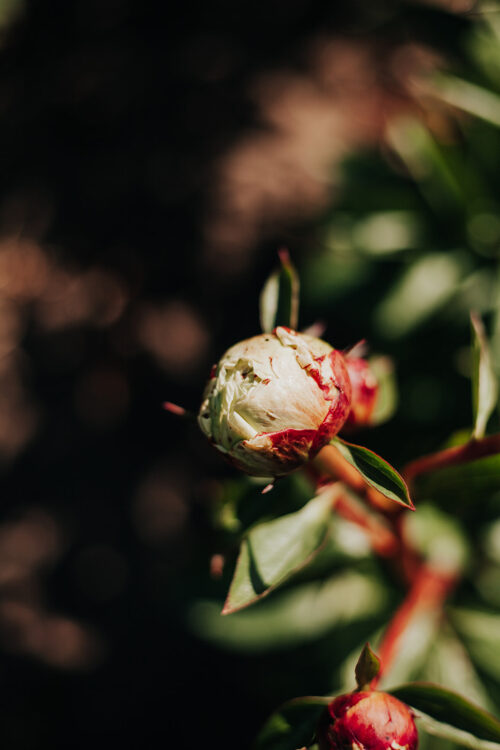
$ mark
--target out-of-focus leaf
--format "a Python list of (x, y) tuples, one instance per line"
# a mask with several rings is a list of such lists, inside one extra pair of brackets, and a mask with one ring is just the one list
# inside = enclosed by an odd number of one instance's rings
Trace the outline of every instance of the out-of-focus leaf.
[(440, 503), (449, 503), (455, 510), (458, 504), (465, 506), (470, 503), (476, 504), (500, 489), (500, 454), (490, 456), (467, 463), (442, 469), (429, 474), (424, 477), (419, 478), (420, 495), (439, 498)]
[(482, 708), (490, 711), (494, 709), (494, 704), (489, 696), (488, 690), (481, 680), (475, 668), (470, 655), (464, 644), (447, 621), (444, 620), (432, 644), (418, 679), (428, 681), (449, 689), (454, 690), (459, 685), (466, 686), (467, 698)]
[(365, 283), (370, 277), (372, 270), (367, 258), (360, 257), (349, 248), (339, 252), (334, 249), (328, 249), (316, 257), (309, 260), (302, 273), (303, 285), (309, 303), (329, 304), (331, 299), (341, 300)]
[[(458, 316), (462, 318), (470, 313), (471, 309), (483, 314), (487, 314), (496, 309), (498, 302), (498, 279), (491, 273), (491, 269), (487, 267), (474, 270), (462, 280), (448, 312), (450, 316)], [(479, 239), (480, 232), (486, 237), (489, 229), (490, 235), (494, 237), (495, 231), (492, 227), (488, 227), (488, 222), (493, 223), (486, 215), (476, 215), (471, 220), (469, 234), (471, 243), (481, 248), (482, 254), (488, 253), (487, 248), (495, 246), (495, 253), (500, 241), (500, 218), (495, 217), (498, 224), (498, 239), (490, 239), (490, 245)]]
[(466, 536), (456, 519), (446, 514), (431, 504), (426, 503), (418, 505), (418, 512), (405, 517), (404, 522), (405, 534), (413, 546), (426, 560), (428, 564), (442, 572), (453, 574), (461, 571), (465, 567), (469, 554), (469, 547)]
[[(490, 349), (493, 365), (496, 372), (500, 374), (500, 299), (497, 299), (497, 303), (495, 307), (495, 313), (493, 317), (490, 341)], [(496, 281), (497, 285), (497, 290), (500, 285), (500, 274), (498, 274)]]
[(355, 224), (352, 231), (353, 245), (365, 254), (375, 257), (382, 257), (409, 248), (417, 246), (421, 240), (421, 229), (418, 214), (414, 212), (398, 210), (371, 213), (358, 220)]
[(483, 73), (487, 76), (491, 83), (496, 87), (500, 78), (500, 45), (498, 13), (485, 13), (480, 24), (475, 24), (472, 30), (466, 41), (468, 50), (471, 56), (480, 67)]
[(492, 365), (487, 337), (481, 319), (477, 316), (471, 313), (471, 319), (473, 338), (472, 346), (473, 358), (472, 378), (473, 412), (474, 429), (472, 434), (475, 439), (480, 439), (484, 436), (488, 420), (497, 403), (498, 393), (498, 383)]
[(299, 290), (300, 286), (298, 275), (286, 251), (280, 251), (281, 268), (271, 274), (263, 287), (260, 297), (260, 321), (263, 332), (270, 332), (277, 326), (286, 326), (296, 330), (298, 325)]
[(484, 549), (490, 560), (500, 564), (500, 518), (496, 518), (493, 522), (488, 525), (483, 534), (483, 543)]
[(409, 267), (375, 310), (375, 323), (379, 331), (387, 338), (398, 338), (406, 335), (440, 309), (454, 293), (457, 285), (464, 273), (464, 259), (461, 253), (431, 253), (423, 256)]
[(464, 641), (474, 661), (480, 669), (488, 674), (500, 683), (500, 614), (463, 608), (452, 608), (449, 613), (450, 618), (454, 626)]
[(465, 206), (464, 182), (462, 174), (457, 174), (457, 164), (450, 158), (450, 154), (423, 124), (421, 120), (411, 117), (404, 116), (397, 119), (393, 119), (388, 128), (387, 134), (389, 143), (403, 161), (429, 204), (436, 213), (448, 216), (452, 213), (462, 212)]
[[(288, 590), (277, 591), (274, 595), (243, 611), (235, 613), (230, 617), (220, 617), (220, 602), (205, 600), (198, 601), (191, 606), (187, 615), (190, 628), (199, 636), (222, 648), (249, 653), (253, 653), (284, 649), (319, 638), (335, 628), (342, 628), (353, 623), (379, 616), (387, 608), (388, 593), (382, 582), (377, 578), (347, 569), (325, 580), (297, 584)], [(350, 673), (351, 683), (353, 673), (352, 668)]]
[(312, 560), (324, 541), (328, 532), (332, 502), (339, 488), (333, 485), (326, 488), (297, 512), (255, 526), (241, 544), (240, 552), (228, 595), (222, 614), (230, 614), (251, 604), (265, 596)]
[(385, 690), (387, 686), (400, 682), (419, 678), (422, 671), (422, 666), (426, 661), (438, 635), (442, 621), (441, 607), (437, 606), (433, 609), (419, 611), (411, 618), (398, 642), (397, 651), (388, 670), (384, 673), (380, 682), (380, 687)]
[(414, 682), (387, 691), (415, 709), (426, 714), (436, 721), (469, 733), (480, 740), (483, 740), (500, 743), (500, 721), (488, 712), (472, 703), (462, 696), (452, 691), (432, 683)]
[(500, 750), (500, 744), (492, 741), (480, 739), (472, 734), (445, 723), (437, 721), (430, 716), (420, 711), (416, 715), (419, 732), (420, 734), (422, 727), (429, 734), (440, 738), (448, 740), (460, 746), (470, 748), (473, 750)]
[[(500, 564), (491, 563), (482, 566), (481, 569), (474, 578), (474, 583), (483, 601), (492, 606), (498, 609), (500, 608)], [(500, 675), (500, 664), (497, 669)]]
[(448, 74), (439, 73), (433, 78), (431, 91), (442, 100), (449, 104), (484, 120), (500, 128), (500, 97), (496, 94), (477, 85)]
[(355, 668), (355, 676), (359, 690), (368, 689), (371, 682), (379, 673), (381, 664), (380, 660), (370, 647), (368, 642), (366, 643), (362, 651)]
[(270, 717), (260, 732), (253, 746), (254, 750), (296, 750), (311, 745), (314, 740), (315, 732), (321, 716), (332, 697), (321, 697), (307, 696), (287, 702)]
[(280, 479), (271, 493), (262, 494), (264, 483), (256, 478), (247, 476), (242, 474), (234, 478), (225, 480), (214, 485), (212, 495), (212, 519), (215, 527), (233, 534), (243, 534), (256, 524), (302, 508), (310, 499), (313, 493), (312, 483), (303, 472), (296, 472)]
[(396, 410), (398, 401), (398, 395), (393, 363), (389, 357), (381, 356), (376, 355), (369, 358), (370, 367), (378, 383), (378, 392), (374, 410), (371, 417), (371, 424), (377, 425), (387, 421), (393, 415)]
[(346, 460), (359, 471), (367, 483), (379, 491), (386, 497), (408, 508), (415, 509), (410, 497), (407, 485), (397, 471), (385, 460), (367, 448), (349, 443), (335, 436), (331, 444), (335, 446)]

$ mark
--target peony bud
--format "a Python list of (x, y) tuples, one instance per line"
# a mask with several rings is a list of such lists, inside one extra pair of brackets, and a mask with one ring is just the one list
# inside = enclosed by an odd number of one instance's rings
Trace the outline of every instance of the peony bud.
[(345, 421), (350, 408), (351, 386), (342, 354), (320, 339), (279, 326), (273, 332), (259, 335), (236, 344), (223, 355), (207, 385), (198, 418), (201, 429), (219, 450), (226, 454), (231, 461), (248, 474), (265, 477), (285, 475), (313, 457), (340, 429)]
[(320, 750), (416, 750), (418, 743), (418, 736), (412, 712), (405, 704), (389, 694), (376, 691), (362, 691), (337, 697), (329, 705), (318, 732), (319, 746)]
[(351, 409), (345, 427), (353, 428), (371, 425), (372, 416), (378, 396), (379, 385), (371, 369), (368, 361), (359, 357), (350, 358), (346, 357), (345, 361), (347, 369), (352, 386), (352, 400)]

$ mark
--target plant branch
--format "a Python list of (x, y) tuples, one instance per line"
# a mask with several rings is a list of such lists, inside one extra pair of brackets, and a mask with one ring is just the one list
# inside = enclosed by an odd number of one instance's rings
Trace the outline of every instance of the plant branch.
[(343, 518), (357, 525), (366, 533), (375, 552), (383, 557), (393, 557), (398, 551), (400, 547), (400, 541), (394, 532), (381, 520), (374, 515), (369, 513), (361, 502), (347, 492), (343, 492), (336, 497), (333, 504), (334, 510)]
[(441, 609), (446, 598), (456, 583), (457, 575), (443, 572), (422, 563), (417, 571), (410, 589), (402, 603), (394, 615), (386, 630), (377, 652), (381, 662), (380, 672), (372, 682), (371, 687), (376, 687), (382, 675), (388, 672), (398, 654), (402, 637), (413, 619), (423, 612)]
[(480, 440), (472, 440), (465, 444), (424, 456), (408, 463), (402, 472), (402, 475), (407, 482), (414, 480), (417, 476), (444, 468), (476, 460), (483, 457), (500, 453), (500, 434), (496, 434)]

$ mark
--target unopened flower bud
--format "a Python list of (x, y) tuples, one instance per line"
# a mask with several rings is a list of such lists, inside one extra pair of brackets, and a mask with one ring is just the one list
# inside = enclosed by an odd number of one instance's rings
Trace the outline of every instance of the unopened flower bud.
[(222, 357), (208, 382), (198, 418), (201, 429), (218, 449), (227, 455), (232, 462), (248, 474), (265, 477), (285, 475), (313, 457), (342, 428), (350, 408), (351, 386), (342, 354), (320, 339), (279, 326), (271, 333), (262, 334), (238, 343), (229, 349)]
[(362, 691), (340, 696), (335, 699), (329, 704), (324, 718), (318, 730), (319, 750), (416, 750), (418, 743), (418, 735), (412, 712), (405, 704), (389, 694), (376, 691)]
[(367, 426), (372, 423), (372, 417), (378, 396), (379, 386), (376, 378), (371, 369), (368, 361), (360, 357), (346, 357), (345, 361), (352, 387), (352, 396), (351, 409), (345, 427), (352, 428)]

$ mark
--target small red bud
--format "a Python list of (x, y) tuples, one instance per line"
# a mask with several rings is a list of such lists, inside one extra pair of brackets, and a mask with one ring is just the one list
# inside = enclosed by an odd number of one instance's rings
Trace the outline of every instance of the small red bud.
[(351, 410), (345, 424), (345, 428), (356, 428), (370, 425), (372, 421), (372, 416), (378, 396), (379, 386), (367, 360), (359, 357), (346, 357), (345, 362), (351, 383), (352, 387), (352, 393)]
[(418, 736), (412, 712), (405, 704), (389, 694), (376, 691), (362, 691), (337, 697), (328, 705), (327, 710), (318, 730), (319, 750), (416, 750), (418, 743)]

